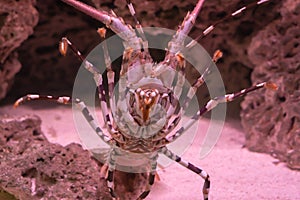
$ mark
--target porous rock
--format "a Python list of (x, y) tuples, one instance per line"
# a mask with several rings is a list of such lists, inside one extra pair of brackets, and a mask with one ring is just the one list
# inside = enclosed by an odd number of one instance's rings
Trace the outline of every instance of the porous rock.
[[(49, 143), (41, 131), (41, 121), (39, 117), (35, 116), (27, 116), (16, 118), (5, 116), (0, 116), (0, 198), (3, 191), (11, 195), (20, 200), (37, 199), (49, 199), (53, 200), (70, 199), (99, 200), (112, 199), (108, 191), (107, 183), (100, 173), (102, 164), (95, 159), (91, 157), (91, 155), (87, 150), (83, 150), (81, 146), (73, 143), (64, 147), (58, 144)], [(145, 188), (147, 176), (143, 174), (128, 173), (116, 171), (114, 183), (116, 192), (121, 199), (128, 200), (137, 198)]]
[(71, 144), (65, 147), (57, 144), (50, 144), (42, 133), (40, 128), (41, 120), (36, 116), (25, 116), (20, 118), (2, 117), (0, 120), (0, 175), (0, 190), (3, 190), (20, 200), (37, 199), (51, 199), (55, 200), (68, 199), (111, 199), (106, 186), (105, 180), (100, 178), (100, 168), (96, 161), (89, 157), (89, 152), (83, 150), (81, 146), (77, 144)]
[(242, 124), (246, 133), (246, 146), (251, 150), (261, 152), (270, 153), (281, 161), (287, 162), (288, 166), (293, 169), (300, 169), (300, 91), (300, 26), (299, 22), (300, 14), (300, 1), (286, 0), (280, 10), (281, 17), (267, 26), (254, 37), (248, 50), (250, 59), (255, 66), (251, 78), (254, 83), (266, 81), (272, 81), (278, 85), (278, 91), (261, 91), (250, 94), (246, 97), (242, 104), (242, 113), (241, 111)]

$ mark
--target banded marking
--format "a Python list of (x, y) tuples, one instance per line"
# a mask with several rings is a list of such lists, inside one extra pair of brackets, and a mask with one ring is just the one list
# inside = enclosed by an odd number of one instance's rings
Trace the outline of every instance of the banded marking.
[[(189, 90), (187, 94), (187, 98), (184, 99), (182, 110), (185, 111), (187, 107), (188, 107), (190, 102), (196, 93), (197, 89), (205, 83), (205, 79), (206, 77), (210, 72), (211, 65), (209, 65), (205, 70), (201, 76), (193, 83), (191, 88)], [(215, 63), (217, 63), (219, 59), (221, 59), (223, 55), (223, 52), (219, 50), (216, 50), (214, 53), (212, 60)]]
[[(69, 45), (72, 51), (78, 59), (84, 63), (84, 67), (90, 72), (94, 75), (94, 80), (97, 86), (100, 103), (103, 115), (103, 118), (107, 124), (110, 131), (111, 132), (116, 132), (113, 128), (114, 121), (113, 120), (109, 115), (105, 92), (103, 85), (103, 79), (102, 75), (99, 70), (95, 67), (94, 68), (93, 64), (86, 60), (86, 59), (80, 52), (74, 44), (69, 40), (65, 37), (64, 36), (61, 40), (60, 44), (59, 49), (62, 55), (66, 55), (67, 51)], [(107, 76), (108, 74), (109, 90), (109, 97), (112, 97), (112, 94), (114, 86), (114, 73), (111, 66), (111, 60), (109, 56), (107, 45), (105, 41), (104, 40), (103, 46), (106, 68), (108, 71)], [(97, 31), (100, 36), (104, 38), (106, 33), (106, 29), (104, 28), (99, 28)], [(112, 101), (110, 103), (112, 106)]]
[(150, 162), (151, 170), (148, 177), (148, 182), (145, 188), (145, 189), (137, 199), (137, 200), (141, 200), (146, 198), (149, 194), (152, 187), (154, 183), (156, 173), (157, 163), (158, 155), (157, 153), (153, 153), (155, 154), (150, 158)]
[(29, 94), (20, 98), (14, 103), (14, 107), (18, 107), (21, 104), (27, 101), (35, 100), (39, 100), (44, 101), (42, 100), (49, 101), (53, 101), (60, 104), (71, 104), (73, 103), (79, 107), (83, 115), (93, 129), (102, 140), (107, 143), (111, 140), (111, 138), (104, 134), (99, 126), (98, 126), (93, 117), (90, 113), (87, 107), (84, 103), (84, 102), (78, 99), (73, 100), (71, 97), (65, 96), (57, 96), (59, 97), (48, 95), (43, 95)]
[(207, 200), (208, 198), (210, 186), (210, 179), (208, 174), (202, 169), (196, 166), (189, 162), (182, 160), (182, 158), (171, 151), (166, 147), (164, 147), (160, 149), (159, 152), (163, 154), (170, 159), (175, 161), (184, 167), (195, 173), (201, 177), (204, 181), (203, 189), (202, 191), (204, 199)]
[(126, 0), (128, 9), (129, 9), (130, 13), (134, 19), (134, 20), (136, 24), (136, 29), (138, 30), (139, 34), (144, 42), (143, 47), (144, 45), (144, 49), (147, 48), (148, 45), (146, 43), (148, 42), (146, 42), (147, 40), (144, 32), (142, 28), (141, 24), (138, 19), (136, 15), (136, 13), (133, 5), (131, 1), (132, 0)]
[(61, 104), (70, 104), (72, 103), (72, 99), (70, 97), (66, 96), (55, 97), (50, 95), (43, 95), (33, 94), (29, 94), (27, 95), (22, 97), (15, 101), (14, 106), (15, 108), (19, 106), (21, 104), (27, 101), (36, 100), (43, 100), (54, 101)]
[(223, 18), (210, 25), (202, 31), (203, 32), (192, 41), (185, 46), (188, 48), (190, 48), (197, 44), (197, 40), (198, 41), (202, 39), (215, 29), (216, 26), (231, 18), (232, 17), (234, 17), (246, 11), (247, 10), (256, 6), (270, 1), (271, 0), (262, 0), (255, 2), (248, 4), (250, 5), (244, 6), (238, 9), (230, 14), (229, 14)]
[(201, 108), (197, 112), (191, 119), (186, 122), (184, 126), (180, 127), (173, 135), (169, 136), (166, 138), (169, 142), (173, 142), (174, 141), (179, 137), (197, 121), (203, 115), (217, 106), (218, 104), (223, 103), (230, 102), (234, 100), (239, 97), (243, 96), (249, 93), (259, 89), (264, 88), (272, 90), (277, 90), (278, 88), (276, 84), (269, 82), (264, 82), (255, 85), (246, 89), (244, 89), (238, 92), (230, 94), (227, 94), (223, 96), (216, 97), (212, 99)]

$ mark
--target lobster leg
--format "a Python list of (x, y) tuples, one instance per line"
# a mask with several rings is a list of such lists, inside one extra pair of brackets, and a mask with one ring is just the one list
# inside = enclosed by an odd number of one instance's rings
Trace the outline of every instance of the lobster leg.
[[(197, 90), (205, 81), (206, 76), (210, 73), (210, 70), (211, 66), (208, 66), (205, 70), (203, 74), (193, 83), (189, 90), (187, 94), (187, 96), (184, 101), (183, 104), (182, 110), (185, 111), (185, 110), (189, 105), (189, 103), (194, 96)], [(214, 54), (212, 60), (215, 64), (223, 55), (223, 54), (220, 50), (216, 50)]]
[(275, 84), (267, 82), (263, 82), (255, 85), (249, 88), (241, 90), (241, 91), (235, 93), (229, 94), (223, 95), (225, 96), (216, 97), (210, 100), (204, 107), (200, 108), (198, 112), (183, 126), (177, 130), (174, 134), (168, 137), (167, 139), (169, 142), (173, 142), (175, 140), (179, 137), (197, 121), (203, 115), (214, 108), (220, 103), (224, 103), (233, 101), (234, 100), (239, 97), (243, 96), (248, 93), (257, 90), (261, 88), (265, 88), (275, 90), (277, 90), (277, 86)]
[(108, 160), (108, 166), (107, 179), (106, 177), (107, 184), (110, 194), (114, 200), (118, 199), (116, 194), (114, 190), (114, 171), (116, 167), (116, 152), (113, 148), (109, 155)]
[[(110, 153), (108, 160), (108, 169), (107, 178), (106, 178), (109, 191), (111, 195), (114, 200), (119, 199), (117, 195), (114, 190), (114, 173), (116, 166), (116, 157), (117, 153), (115, 152), (114, 147)], [(157, 163), (158, 153), (155, 153), (149, 158), (151, 171), (149, 172), (148, 181), (148, 182), (145, 189), (139, 196), (137, 199), (137, 200), (141, 200), (146, 198), (150, 192), (151, 188), (154, 183), (156, 173)]]
[(55, 97), (56, 96), (42, 95), (29, 94), (20, 98), (15, 102), (14, 107), (16, 107), (23, 103), (27, 101), (36, 100), (40, 100), (53, 101), (57, 103), (64, 104), (70, 104), (75, 103), (75, 104), (80, 110), (85, 118), (96, 133), (102, 140), (108, 144), (111, 139), (112, 138), (108, 136), (103, 133), (100, 127), (101, 126), (98, 126), (94, 119), (94, 118), (90, 113), (87, 107), (84, 103), (84, 102), (78, 99), (76, 99), (74, 100), (69, 97), (65, 96)]
[(183, 160), (182, 159), (182, 158), (175, 154), (166, 147), (164, 147), (160, 149), (159, 153), (161, 153), (172, 160), (176, 161), (178, 163), (188, 169), (195, 173), (205, 180), (202, 191), (203, 193), (204, 200), (208, 200), (209, 191), (210, 187), (210, 178), (208, 174), (202, 169), (190, 163)]
[[(114, 106), (115, 99), (113, 94), (115, 83), (114, 84), (115, 73), (112, 69), (112, 65), (111, 58), (110, 58), (107, 45), (106, 40), (103, 41), (103, 45), (104, 57), (107, 71), (108, 87), (108, 95), (110, 106), (110, 112), (106, 111), (105, 116), (106, 114), (105, 121), (109, 123), (108, 124), (111, 130), (114, 128), (115, 130), (115, 124), (113, 119), (111, 115), (110, 117), (109, 113), (111, 113), (111, 110), (114, 110), (113, 106)], [(99, 99), (101, 99), (101, 107), (102, 109), (102, 105), (105, 109), (109, 108), (107, 106), (106, 97), (105, 93), (102, 92), (105, 91), (102, 85), (102, 82), (100, 85), (100, 83), (96, 86), (100, 86), (98, 87), (99, 93)], [(97, 32), (99, 33), (100, 37), (104, 39), (106, 34), (106, 29), (104, 28), (99, 28)], [(101, 92), (104, 94), (100, 95), (100, 93)], [(100, 88), (101, 86), (101, 90)]]
[(84, 67), (95, 76), (98, 74), (102, 74), (101, 73), (97, 68), (93, 66), (93, 64), (86, 60), (86, 59), (72, 42), (65, 37), (63, 37), (60, 42), (59, 45), (59, 50), (62, 55), (65, 56), (68, 50), (68, 47), (70, 47), (75, 56), (82, 62), (84, 63)]
[[(74, 54), (78, 57), (79, 60), (83, 62), (84, 66), (88, 71), (92, 73), (97, 86), (100, 103), (104, 121), (106, 122), (108, 127), (111, 132), (115, 132), (114, 127), (113, 128), (114, 123), (113, 119), (110, 117), (109, 113), (110, 113), (107, 105), (105, 91), (103, 84), (103, 79), (102, 75), (99, 70), (95, 67), (94, 68), (93, 64), (86, 60), (86, 59), (80, 52), (76, 47), (75, 45), (71, 43), (68, 39), (64, 37), (61, 41), (60, 43), (60, 47), (59, 49), (62, 55), (66, 55), (68, 47), (69, 46)], [(107, 73), (109, 85), (109, 98), (110, 96), (111, 98), (114, 85), (114, 73), (112, 69), (111, 68), (111, 63), (107, 48), (105, 45), (105, 41), (103, 47), (104, 51), (104, 55), (106, 66), (108, 73)], [(98, 32), (101, 36), (100, 32), (98, 29)], [(104, 35), (102, 34), (104, 38), (105, 34), (104, 32)]]
[[(184, 114), (185, 110), (188, 106), (191, 100), (194, 96), (196, 92), (196, 91), (205, 81), (205, 77), (209, 74), (210, 70), (210, 66), (208, 66), (205, 70), (203, 74), (194, 82), (192, 86), (189, 90), (187, 94), (186, 98), (185, 98), (181, 108), (180, 109), (176, 109), (176, 106), (173, 106), (172, 112), (173, 111), (171, 114), (173, 115), (174, 113), (175, 117), (169, 125), (163, 132), (167, 133), (170, 132), (176, 127), (180, 120), (182, 115)], [(222, 52), (219, 50), (217, 50), (214, 54), (212, 61), (216, 63), (222, 56)], [(182, 83), (180, 84), (176, 83), (178, 84), (174, 88), (178, 87), (178, 89), (173, 89), (175, 90), (175, 96), (176, 96), (178, 100), (180, 96), (182, 91)], [(185, 75), (183, 71), (181, 76)], [(184, 80), (186, 79), (182, 80), (180, 81), (186, 81)], [(176, 93), (176, 90), (177, 91), (179, 92)], [(168, 117), (170, 115), (169, 113)]]
[(146, 198), (150, 192), (151, 189), (153, 184), (154, 184), (154, 182), (156, 174), (157, 163), (158, 155), (156, 152), (154, 155), (153, 153), (153, 156), (149, 158), (150, 160), (150, 165), (151, 171), (149, 173), (148, 178), (148, 182), (145, 189), (137, 199), (137, 200), (141, 200)]
[(127, 83), (126, 77), (121, 75), (120, 77), (119, 84), (119, 98), (117, 104), (117, 115), (114, 117), (119, 118), (115, 120), (122, 124), (123, 127), (129, 127), (125, 129), (132, 129), (129, 131), (136, 132), (137, 132), (139, 127), (139, 126), (130, 113), (129, 114), (128, 107), (126, 97)]
[[(210, 66), (208, 66), (204, 72), (195, 82), (189, 90), (187, 94), (187, 97), (185, 98), (181, 108), (180, 109), (176, 108), (180, 105), (178, 105), (179, 101), (173, 103), (169, 110), (168, 111), (168, 116), (173, 116), (174, 118), (167, 128), (162, 132), (170, 132), (176, 127), (185, 111), (186, 108), (188, 107), (189, 103), (195, 94), (197, 89), (205, 82), (205, 76), (209, 75), (210, 70)], [(180, 53), (175, 56), (177, 56), (179, 72), (178, 73), (177, 82), (174, 88), (174, 96), (178, 101), (182, 93), (182, 88), (185, 81), (185, 62), (183, 57)], [(223, 53), (219, 50), (217, 50), (214, 54), (212, 60), (215, 63), (222, 57)]]
[[(135, 83), (139, 81), (144, 77), (145, 73), (149, 72), (152, 65), (148, 65), (150, 60), (147, 61), (148, 58), (146, 53), (146, 61), (141, 61), (140, 57), (145, 56), (144, 52), (130, 48), (126, 48), (123, 54), (123, 60), (121, 68), (119, 83), (119, 93), (118, 91), (119, 97), (117, 103), (117, 111), (118, 115), (115, 116), (119, 118), (115, 120), (122, 124), (123, 128), (125, 128), (132, 132), (137, 132), (139, 125), (128, 111), (130, 107), (127, 103), (127, 97), (128, 97), (127, 93), (130, 92), (130, 83)], [(134, 65), (138, 65), (139, 67), (129, 68)]]

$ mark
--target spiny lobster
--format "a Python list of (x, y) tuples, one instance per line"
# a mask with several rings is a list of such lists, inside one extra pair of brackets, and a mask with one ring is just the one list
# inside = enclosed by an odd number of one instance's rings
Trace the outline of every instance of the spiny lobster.
[[(64, 96), (60, 97), (37, 95), (30, 94), (20, 98), (15, 102), (15, 106), (30, 100), (52, 100), (64, 104), (77, 104), (85, 118), (101, 140), (110, 145), (111, 149), (108, 154), (106, 162), (108, 166), (107, 182), (110, 193), (114, 200), (119, 198), (114, 189), (114, 171), (119, 163), (117, 159), (125, 155), (135, 159), (144, 159), (147, 167), (148, 177), (148, 183), (138, 199), (146, 199), (154, 182), (157, 165), (158, 154), (162, 154), (198, 175), (204, 179), (203, 193), (204, 199), (208, 199), (210, 184), (210, 177), (203, 169), (185, 161), (169, 149), (167, 145), (179, 138), (188, 129), (203, 115), (214, 108), (219, 104), (232, 101), (237, 98), (260, 88), (277, 89), (275, 84), (268, 82), (259, 83), (251, 87), (232, 94), (212, 98), (206, 105), (199, 109), (189, 121), (179, 128), (178, 127), (181, 117), (198, 89), (205, 81), (205, 77), (210, 71), (208, 66), (204, 72), (191, 86), (186, 95), (182, 105), (179, 100), (183, 94), (182, 89), (185, 79), (185, 57), (182, 52), (182, 48), (192, 48), (198, 40), (210, 33), (219, 22), (211, 25), (203, 31), (201, 35), (187, 45), (184, 44), (193, 26), (205, 0), (199, 0), (192, 12), (188, 13), (179, 27), (176, 33), (168, 44), (164, 61), (154, 63), (148, 50), (148, 43), (142, 27), (136, 16), (132, 3), (128, 0), (127, 4), (131, 14), (134, 18), (136, 23), (136, 31), (113, 12), (109, 13), (99, 10), (75, 0), (61, 0), (103, 23), (114, 32), (123, 40), (125, 49), (124, 51), (117, 91), (115, 89), (115, 73), (112, 68), (107, 45), (103, 46), (107, 73), (108, 85), (108, 95), (104, 87), (102, 73), (78, 51), (76, 47), (66, 38), (61, 39), (59, 51), (65, 56), (68, 46), (82, 62), (84, 67), (92, 74), (97, 85), (102, 113), (105, 127), (100, 127), (96, 122), (83, 101)], [(235, 16), (245, 11), (246, 9), (270, 1), (268, 0), (260, 0), (237, 10), (227, 17)], [(215, 63), (223, 54), (217, 50), (211, 61)], [(105, 29), (101, 28), (97, 30), (101, 37), (105, 38)], [(114, 91), (118, 93), (117, 97), (113, 96)]]

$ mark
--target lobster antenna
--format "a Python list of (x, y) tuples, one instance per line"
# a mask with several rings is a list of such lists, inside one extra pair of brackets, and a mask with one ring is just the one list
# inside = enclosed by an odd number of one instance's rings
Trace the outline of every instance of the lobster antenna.
[(192, 41), (188, 44), (185, 46), (188, 48), (190, 48), (194, 46), (197, 42), (198, 41), (202, 39), (206, 36), (211, 32), (213, 31), (216, 26), (231, 18), (232, 18), (246, 11), (247, 10), (256, 6), (270, 1), (271, 0), (262, 0), (255, 2), (251, 3), (248, 5), (242, 7), (235, 11), (230, 14), (229, 14), (221, 19), (210, 25), (198, 36)]
[(136, 25), (140, 25), (140, 23), (136, 16), (136, 13), (132, 3), (131, 0), (126, 0), (127, 6), (131, 14), (135, 21)]
[(133, 46), (134, 48), (139, 49), (141, 45), (136, 41), (140, 41), (136, 34), (132, 27), (124, 23), (124, 20), (121, 18), (116, 16), (113, 12), (110, 14), (106, 12), (97, 9), (81, 2), (74, 0), (60, 0), (80, 11), (86, 14), (103, 23), (109, 28), (117, 34), (124, 40)]

